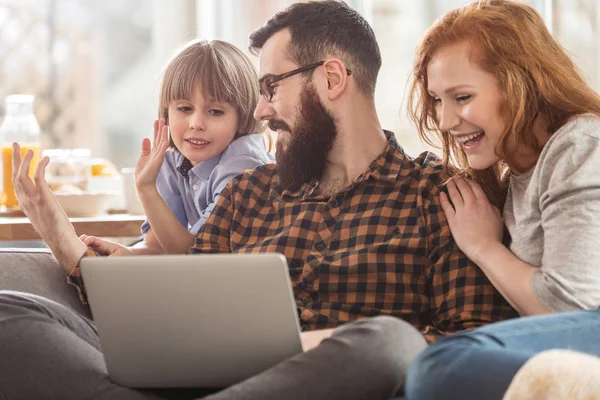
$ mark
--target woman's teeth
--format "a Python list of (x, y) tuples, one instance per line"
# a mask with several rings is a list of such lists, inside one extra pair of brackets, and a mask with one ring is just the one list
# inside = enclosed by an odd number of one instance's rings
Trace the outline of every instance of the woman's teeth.
[(459, 137), (458, 136), (457, 141), (464, 144), (465, 143), (472, 141), (477, 138), (478, 138), (484, 134), (483, 130), (479, 132), (465, 136)]

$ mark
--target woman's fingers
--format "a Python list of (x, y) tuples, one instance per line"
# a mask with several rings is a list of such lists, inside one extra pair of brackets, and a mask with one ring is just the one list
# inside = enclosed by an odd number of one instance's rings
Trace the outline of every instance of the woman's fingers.
[(460, 194), (465, 205), (466, 204), (471, 204), (475, 200), (475, 196), (471, 187), (466, 180), (458, 176), (453, 179)]
[(475, 198), (478, 200), (487, 200), (487, 197), (481, 185), (473, 180), (470, 179), (466, 181), (469, 185)]
[(457, 178), (454, 178), (449, 181), (448, 182), (446, 186), (448, 191), (448, 194), (449, 198), (453, 205), (455, 209), (464, 205), (464, 201), (460, 191), (459, 190), (456, 184), (455, 179)]
[(446, 215), (447, 219), (449, 219), (449, 220), (453, 218), (456, 212), (454, 208), (448, 199), (448, 197), (445, 192), (440, 192), (440, 202), (443, 210)]

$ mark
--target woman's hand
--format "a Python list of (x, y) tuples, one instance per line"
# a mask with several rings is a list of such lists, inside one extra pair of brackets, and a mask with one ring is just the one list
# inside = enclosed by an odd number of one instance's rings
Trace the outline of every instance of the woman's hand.
[(16, 194), (21, 208), (39, 234), (49, 247), (59, 263), (66, 273), (70, 273), (86, 250), (86, 246), (79, 240), (72, 225), (45, 180), (45, 169), (49, 162), (49, 157), (44, 157), (38, 165), (33, 180), (28, 176), (33, 153), (29, 149), (21, 161), (20, 145), (14, 142), (12, 150), (12, 179)]
[(91, 249), (100, 254), (106, 256), (118, 255), (122, 256), (133, 255), (132, 250), (128, 248), (117, 243), (106, 240), (92, 236), (82, 235), (78, 238), (84, 243)]
[(448, 196), (443, 192), (440, 194), (442, 207), (447, 217), (452, 234), (458, 246), (468, 258), (477, 264), (486, 253), (490, 246), (502, 243), (503, 231), (504, 227), (500, 211), (488, 201), (484, 191), (479, 184), (471, 180), (466, 180), (460, 177), (456, 177), (448, 182), (447, 187), (449, 196), (452, 203), (448, 200)]
[(156, 181), (162, 165), (169, 144), (168, 135), (168, 126), (165, 125), (165, 119), (163, 118), (154, 122), (154, 140), (152, 146), (148, 138), (144, 138), (142, 144), (142, 153), (136, 164), (135, 173), (136, 185), (139, 192), (148, 189), (156, 189)]

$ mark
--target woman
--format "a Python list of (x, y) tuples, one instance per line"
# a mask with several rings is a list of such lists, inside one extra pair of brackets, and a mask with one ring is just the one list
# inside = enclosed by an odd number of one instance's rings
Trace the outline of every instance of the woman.
[[(565, 51), (551, 36), (539, 14), (529, 6), (509, 1), (477, 1), (447, 14), (428, 30), (417, 51), (409, 109), (422, 137), (429, 142), (442, 141), (445, 165), (457, 164), (461, 172), (447, 183), (448, 195), (443, 194), (441, 200), (454, 237), (461, 250), (479, 266), (495, 286), (522, 316), (534, 316), (495, 324), (443, 340), (426, 350), (411, 367), (406, 386), (408, 399), (500, 399), (520, 367), (536, 353), (552, 348), (567, 348), (600, 355), (600, 310), (600, 127), (600, 98), (585, 82)], [(503, 221), (511, 237), (510, 246), (503, 245)], [(572, 312), (542, 316), (547, 313)]]

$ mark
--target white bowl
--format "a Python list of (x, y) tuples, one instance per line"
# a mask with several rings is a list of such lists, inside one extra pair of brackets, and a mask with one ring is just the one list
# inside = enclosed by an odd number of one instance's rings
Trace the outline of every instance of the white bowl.
[(94, 217), (107, 211), (111, 203), (118, 195), (114, 193), (96, 193), (92, 192), (74, 193), (65, 193), (58, 192), (54, 194), (59, 203), (69, 217)]

